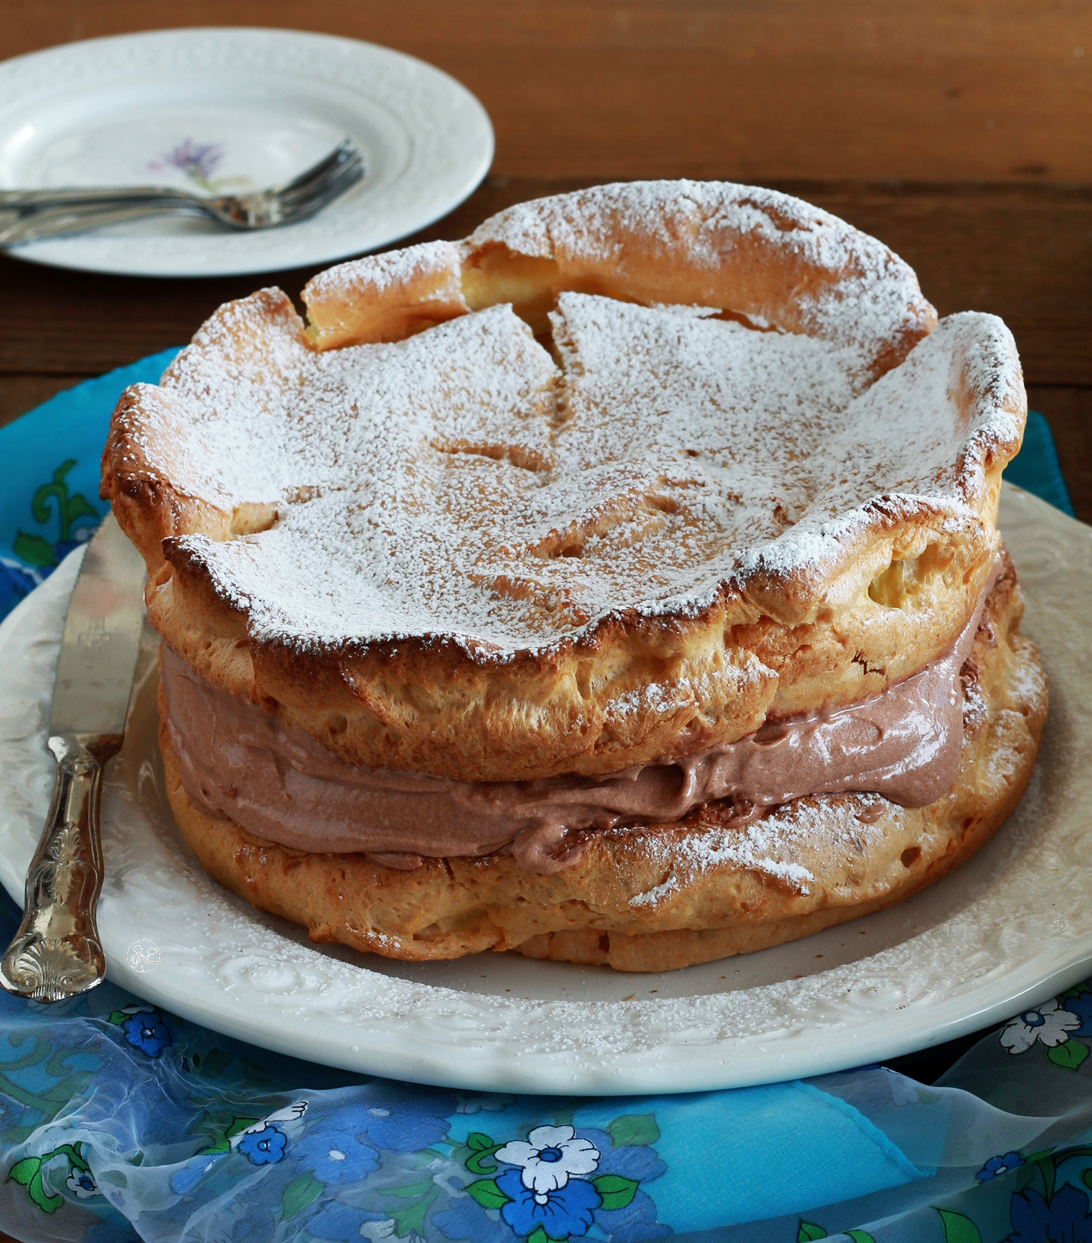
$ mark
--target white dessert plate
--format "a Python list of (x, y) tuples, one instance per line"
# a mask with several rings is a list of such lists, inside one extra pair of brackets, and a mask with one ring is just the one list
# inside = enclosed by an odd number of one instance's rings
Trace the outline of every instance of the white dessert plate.
[(263, 188), (288, 180), (349, 136), (366, 154), (365, 180), (308, 222), (268, 230), (235, 233), (204, 219), (164, 216), (82, 234), (10, 247), (9, 253), (43, 264), (101, 272), (154, 276), (204, 276), (262, 272), (321, 264), (383, 246), (430, 224), (467, 198), (485, 174), (493, 156), (493, 133), (487, 114), (474, 96), (446, 73), (393, 50), (346, 38), (276, 29), (196, 28), (123, 35), (63, 45), (0, 63), (0, 188), (163, 184), (211, 194)]
[[(1030, 787), (1017, 811), (983, 850), (940, 884), (884, 912), (781, 947), (672, 973), (645, 975), (527, 960), (515, 954), (483, 954), (452, 963), (404, 964), (308, 943), (300, 929), (258, 912), (207, 878), (182, 844), (165, 800), (156, 741), (154, 643), (143, 652), (144, 679), (134, 700), (126, 747), (107, 775), (103, 813), (106, 872), (99, 921), (113, 981), (171, 1011), (262, 1046), (328, 1064), (403, 1079), (484, 1090), (612, 1094), (714, 1089), (812, 1075), (904, 1054), (998, 1021), (1078, 981), (1092, 967), (1092, 905), (1087, 896), (1092, 860), (1092, 674), (1087, 661), (1092, 593), (1092, 530), (1026, 494), (1006, 486), (1000, 522), (1024, 583), (1027, 605), (1024, 629), (1039, 642), (1051, 681), (1051, 706), (1043, 748)], [(0, 701), (0, 880), (17, 901), (48, 803), (53, 770), (44, 739), (59, 641), (78, 552), (0, 626), (0, 666), (6, 670)]]

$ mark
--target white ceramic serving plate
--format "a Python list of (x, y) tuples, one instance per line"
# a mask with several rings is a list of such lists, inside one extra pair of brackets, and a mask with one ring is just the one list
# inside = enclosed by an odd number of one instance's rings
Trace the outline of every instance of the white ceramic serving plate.
[[(448, 964), (402, 964), (308, 943), (300, 930), (254, 910), (207, 878), (182, 845), (166, 803), (156, 742), (154, 643), (147, 644), (124, 753), (107, 775), (103, 816), (107, 875), (99, 917), (112, 980), (165, 1008), (256, 1044), (329, 1064), (403, 1079), (484, 1090), (610, 1094), (715, 1089), (815, 1074), (903, 1054), (997, 1021), (1079, 980), (1092, 965), (1092, 763), (1092, 673), (1086, 657), (1092, 625), (1092, 530), (1023, 492), (1006, 487), (1000, 519), (1028, 598), (1024, 629), (1039, 642), (1051, 681), (1051, 708), (1041, 757), (1019, 810), (979, 854), (940, 884), (892, 909), (775, 949), (667, 974), (640, 976), (487, 953)], [(54, 667), (78, 552), (0, 625), (0, 881), (21, 903), (24, 873), (46, 812), (53, 772), (45, 741)], [(159, 947), (159, 966), (140, 974), (126, 959), (137, 940)]]
[(349, 136), (366, 153), (366, 180), (308, 222), (243, 234), (195, 217), (163, 217), (10, 248), (10, 253), (41, 263), (93, 271), (154, 276), (201, 276), (251, 273), (318, 265), (388, 244), (432, 223), (468, 196), (486, 173), (494, 153), (490, 119), (474, 96), (448, 75), (414, 58), (371, 44), (326, 35), (271, 29), (198, 28), (131, 34), (64, 45), (0, 63), (0, 188), (165, 184), (207, 193), (262, 188), (288, 180)]

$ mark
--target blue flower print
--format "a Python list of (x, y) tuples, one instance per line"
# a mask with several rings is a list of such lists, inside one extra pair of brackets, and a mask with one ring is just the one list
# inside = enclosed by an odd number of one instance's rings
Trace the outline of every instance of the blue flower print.
[(623, 1144), (616, 1146), (607, 1132), (597, 1128), (581, 1127), (581, 1136), (589, 1140), (600, 1155), (595, 1174), (618, 1174), (643, 1184), (661, 1176), (666, 1170), (666, 1166), (652, 1146)]
[(89, 1198), (100, 1194), (97, 1186), (90, 1172), (85, 1170), (76, 1169), (66, 1178), (66, 1185), (69, 1190), (73, 1191), (79, 1199)]
[(981, 1183), (986, 1183), (1015, 1169), (1024, 1164), (1024, 1159), (1019, 1152), (1014, 1151), (1001, 1155), (995, 1156), (989, 1159), (975, 1177)]
[(503, 1112), (506, 1108), (516, 1102), (516, 1097), (504, 1094), (466, 1094), (460, 1093), (455, 1111), (457, 1114), (474, 1115), (482, 1112), (497, 1113)]
[(232, 1227), (231, 1239), (232, 1243), (266, 1243), (275, 1236), (276, 1226), (272, 1213), (267, 1209), (255, 1211), (252, 1206), (248, 1206), (244, 1216), (238, 1219)]
[(109, 1207), (97, 1208), (96, 1212), (108, 1214), (105, 1218), (94, 1222), (83, 1236), (83, 1243), (132, 1243), (134, 1237), (130, 1223), (123, 1218), (117, 1210)]
[(0, 556), (0, 617), (4, 616), (42, 580), (42, 574), (23, 566), (16, 561)]
[(333, 1201), (326, 1204), (305, 1223), (309, 1234), (318, 1239), (338, 1241), (338, 1243), (357, 1243), (373, 1234), (379, 1234), (381, 1238), (384, 1231), (375, 1229), (375, 1223), (385, 1223), (388, 1219), (382, 1214), (347, 1205), (339, 1201)]
[(431, 1224), (438, 1230), (443, 1238), (461, 1243), (512, 1243), (512, 1232), (505, 1223), (483, 1215), (481, 1206), (468, 1195), (450, 1202), (450, 1207), (432, 1214)]
[(545, 1193), (563, 1188), (571, 1176), (581, 1177), (595, 1172), (602, 1154), (585, 1136), (577, 1137), (572, 1126), (553, 1126), (545, 1125), (531, 1130), (526, 1141), (511, 1141), (496, 1151), (496, 1160), (521, 1167), (521, 1182), (535, 1193)]
[(169, 1182), (172, 1191), (180, 1195), (184, 1195), (193, 1189), (205, 1174), (228, 1154), (224, 1153), (209, 1154), (200, 1152), (171, 1174)]
[(322, 1183), (350, 1182), (358, 1180), (379, 1166), (378, 1156), (372, 1148), (363, 1143), (354, 1135), (344, 1131), (327, 1129), (320, 1126), (295, 1143), (293, 1156), (301, 1163)]
[(434, 1112), (425, 1101), (418, 1101), (412, 1098), (400, 1100), (376, 1093), (369, 1102), (346, 1107), (330, 1117), (338, 1129), (360, 1137), (378, 1149), (395, 1152), (419, 1152), (441, 1141), (447, 1136), (449, 1125), (447, 1117)]
[[(622, 1144), (617, 1146), (608, 1132), (597, 1128), (581, 1127), (580, 1135), (590, 1141), (600, 1154), (595, 1176), (618, 1175), (644, 1185), (661, 1176), (667, 1168), (652, 1146), (644, 1144)], [(657, 1222), (657, 1208), (653, 1199), (644, 1190), (638, 1190), (629, 1205), (613, 1209), (602, 1208), (596, 1211), (596, 1226), (619, 1243), (635, 1243), (670, 1236), (672, 1229)]]
[(1065, 1007), (1069, 1012), (1076, 1014), (1081, 1021), (1081, 1025), (1070, 1034), (1077, 1037), (1087, 1037), (1092, 1036), (1092, 993), (1082, 986), (1082, 990), (1077, 996), (1065, 998)]
[(1006, 1238), (1005, 1243), (1045, 1243), (1050, 1240), (1060, 1243), (1092, 1243), (1092, 1218), (1088, 1213), (1088, 1197), (1074, 1186), (1065, 1185), (1048, 1202), (1037, 1191), (1030, 1189), (1013, 1196), (1010, 1209), (1013, 1232)]
[(22, 1104), (14, 1101), (0, 1093), (0, 1132), (9, 1128), (19, 1125), (25, 1108)]
[(73, 531), (73, 538), (57, 540), (53, 546), (58, 562), (62, 560), (72, 551), (81, 545), (88, 542), (95, 532), (96, 527), (82, 527)]
[(256, 1128), (244, 1133), (238, 1144), (239, 1150), (244, 1153), (252, 1164), (261, 1165), (279, 1162), (283, 1158), (287, 1142), (287, 1136), (278, 1127), (261, 1123), (260, 1129)]
[(172, 1042), (172, 1037), (162, 1017), (155, 1011), (142, 1011), (131, 1015), (122, 1022), (122, 1027), (129, 1044), (139, 1049), (151, 1058), (157, 1058)]
[(576, 1177), (568, 1179), (563, 1186), (553, 1190), (535, 1191), (525, 1186), (519, 1169), (512, 1168), (496, 1178), (496, 1185), (510, 1200), (500, 1208), (502, 1218), (518, 1235), (527, 1236), (540, 1226), (550, 1239), (565, 1239), (574, 1234), (581, 1235), (592, 1225), (594, 1210), (600, 1206), (601, 1199), (595, 1188), (582, 1178)]

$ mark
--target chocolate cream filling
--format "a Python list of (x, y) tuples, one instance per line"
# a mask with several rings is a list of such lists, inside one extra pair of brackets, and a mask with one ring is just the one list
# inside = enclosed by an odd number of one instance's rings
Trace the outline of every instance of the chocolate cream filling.
[(194, 804), (212, 815), (229, 818), (252, 835), (294, 849), (312, 852), (362, 852), (386, 866), (411, 870), (428, 858), (509, 852), (527, 871), (552, 874), (576, 862), (593, 831), (626, 824), (671, 824), (704, 802), (731, 799), (740, 822), (803, 795), (856, 791), (877, 793), (906, 807), (925, 806), (945, 794), (955, 778), (963, 740), (963, 694), (959, 671), (969, 653), (987, 594), (949, 652), (917, 673), (856, 704), (766, 722), (753, 735), (682, 758), (636, 766), (601, 779), (570, 775), (535, 781), (465, 782), (418, 773), (360, 767), (342, 760), (302, 730), (204, 680), (164, 643), (160, 670), (168, 708), (166, 726), (186, 794)]

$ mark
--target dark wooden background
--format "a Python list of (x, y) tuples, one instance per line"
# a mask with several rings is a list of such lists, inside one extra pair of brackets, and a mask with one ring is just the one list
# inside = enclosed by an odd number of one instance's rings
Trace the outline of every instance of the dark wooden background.
[[(1020, 345), (1031, 403), (1049, 419), (1077, 513), (1092, 519), (1092, 6), (1072, 0), (920, 0), (916, 3), (779, 0), (452, 0), (328, 0), (312, 9), (282, 0), (193, 0), (185, 8), (186, 25), (271, 25), (315, 29), (379, 42), (422, 57), (455, 75), (479, 95), (495, 122), (498, 150), (491, 177), (467, 203), (422, 236), (460, 237), (491, 212), (521, 199), (613, 178), (691, 176), (753, 181), (799, 193), (880, 237), (917, 268), (924, 291), (942, 313), (972, 308), (1001, 314)], [(71, 274), (0, 258), (0, 422), (15, 417), (55, 391), (150, 352), (185, 342), (217, 303), (272, 282), (297, 295), (309, 271), (227, 280), (160, 281)], [(69, 40), (177, 24), (176, 7), (159, 0), (24, 0), (4, 7), (0, 51), (3, 58)]]
[[(285, 0), (193, 0), (185, 9), (186, 25), (272, 25), (314, 29), (382, 43), (422, 57), (455, 75), (479, 95), (497, 127), (497, 154), (491, 175), (471, 200), (420, 237), (460, 237), (491, 212), (522, 199), (615, 178), (690, 176), (752, 181), (798, 193), (883, 239), (916, 268), (924, 291), (943, 314), (962, 309), (990, 310), (1007, 319), (1020, 346), (1031, 404), (1046, 415), (1058, 444), (1062, 468), (1079, 517), (1092, 519), (1092, 6), (1071, 0), (917, 0), (916, 4), (797, 0), (448, 0), (328, 0), (311, 10)], [(257, 278), (168, 281), (47, 271), (0, 255), (0, 422), (15, 417), (60, 389), (156, 350), (183, 343), (219, 302), (273, 282), (296, 296), (311, 272), (304, 270)], [(0, 29), (0, 57), (69, 40), (177, 24), (175, 7), (160, 0), (26, 0), (6, 7)]]
[[(1050, 422), (1077, 514), (1092, 522), (1092, 6), (1084, 0), (653, 0), (335, 0), (311, 6), (280, 0), (192, 0), (183, 8), (157, 0), (8, 0), (0, 24), (0, 58), (65, 41), (179, 25), (262, 25), (312, 29), (369, 40), (420, 56), (459, 78), (480, 97), (496, 124), (497, 154), (491, 176), (464, 205), (420, 237), (461, 237), (492, 212), (519, 200), (617, 178), (689, 176), (751, 181), (798, 193), (884, 240), (916, 268), (924, 291), (943, 314), (968, 308), (995, 312), (1009, 322), (1021, 350), (1031, 402)], [(182, 344), (219, 302), (272, 282), (296, 296), (311, 272), (303, 270), (259, 278), (176, 281), (94, 276), (44, 269), (0, 255), (0, 423), (15, 417), (60, 389), (168, 346)]]

